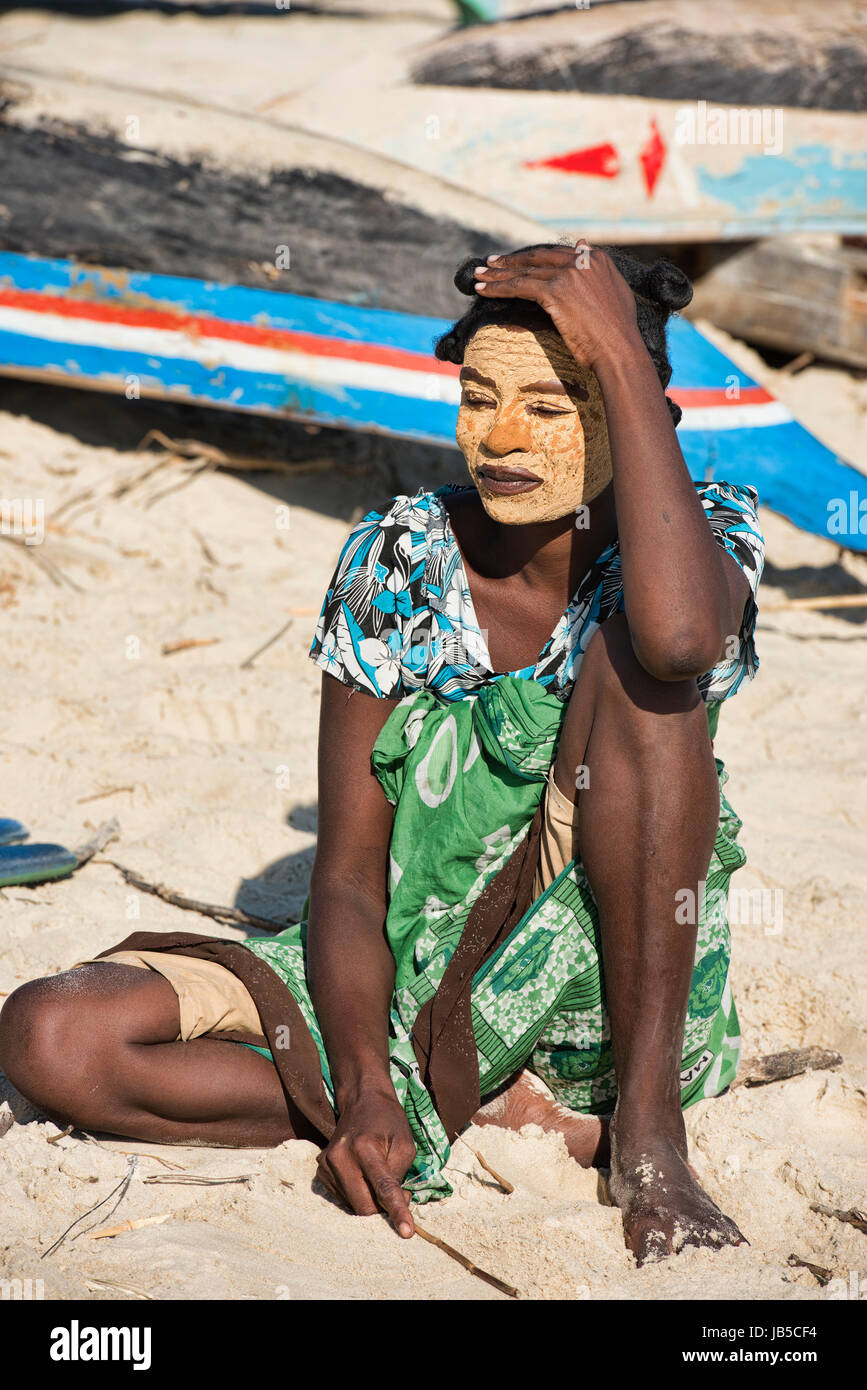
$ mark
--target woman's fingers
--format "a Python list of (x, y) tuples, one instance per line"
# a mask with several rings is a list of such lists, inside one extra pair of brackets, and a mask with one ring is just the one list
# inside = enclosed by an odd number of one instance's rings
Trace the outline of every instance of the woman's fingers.
[(375, 1214), (376, 1207), (371, 1194), (364, 1181), (357, 1166), (339, 1149), (334, 1149), (330, 1147), (319, 1154), (317, 1165), (319, 1179), (326, 1188), (338, 1201), (352, 1209), (356, 1214), (363, 1215)]
[(331, 1172), (323, 1153), (320, 1153), (317, 1162), (317, 1178), (322, 1185), (340, 1204), (347, 1204), (347, 1200), (335, 1175)]
[(572, 265), (571, 261), (556, 265), (516, 265), (512, 266), (495, 264), (491, 265), (480, 264), (474, 268), (476, 278), (490, 279), (495, 282), (507, 280), (511, 278), (524, 277), (552, 278), (561, 274)]
[(378, 1208), (374, 1197), (366, 1180), (359, 1160), (348, 1141), (344, 1140), (328, 1151), (328, 1166), (332, 1180), (338, 1189), (337, 1194), (351, 1209), (355, 1214), (365, 1216), (376, 1214)]
[(487, 293), (493, 297), (515, 297), (535, 299), (545, 292), (550, 282), (558, 277), (560, 271), (553, 269), (538, 269), (527, 273), (505, 272), (497, 272), (495, 268), (477, 269), (475, 287), (477, 293)]
[(317, 1177), (322, 1184), (335, 1199), (341, 1203), (355, 1209), (346, 1192), (338, 1172), (331, 1164), (329, 1160), (330, 1148), (319, 1153), (317, 1164)]
[(348, 1206), (356, 1215), (367, 1216), (384, 1211), (401, 1236), (408, 1237), (414, 1234), (409, 1197), (400, 1185), (410, 1166), (415, 1151), (403, 1154), (397, 1145), (390, 1150), (388, 1158), (383, 1155), (381, 1142), (361, 1139), (352, 1144), (343, 1140), (319, 1155), (317, 1176), (330, 1193)]
[(485, 259), (488, 266), (502, 269), (553, 268), (563, 268), (574, 264), (575, 250), (574, 245), (557, 245), (559, 246), (542, 247), (490, 256)]
[[(400, 1185), (400, 1181), (384, 1157), (372, 1152), (363, 1157), (362, 1161), (366, 1180), (379, 1208), (383, 1210), (400, 1235), (406, 1238), (414, 1234), (414, 1227), (410, 1211), (410, 1198)], [(405, 1169), (400, 1178), (405, 1176)]]

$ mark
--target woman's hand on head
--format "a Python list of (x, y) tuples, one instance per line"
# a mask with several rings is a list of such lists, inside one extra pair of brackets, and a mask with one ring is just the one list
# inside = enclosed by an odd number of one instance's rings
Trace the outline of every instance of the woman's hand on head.
[(359, 1215), (371, 1215), (383, 1211), (402, 1237), (414, 1235), (409, 1196), (401, 1185), (415, 1157), (416, 1150), (405, 1113), (394, 1093), (384, 1087), (365, 1091), (342, 1109), (335, 1133), (318, 1158), (318, 1177), (327, 1189)]
[(608, 354), (628, 346), (643, 345), (638, 331), (635, 301), (632, 291), (607, 255), (580, 240), (576, 246), (541, 247), (488, 258), (485, 266), (476, 267), (476, 292), (482, 298), (513, 298), (534, 301), (547, 313), (577, 362), (591, 368)]

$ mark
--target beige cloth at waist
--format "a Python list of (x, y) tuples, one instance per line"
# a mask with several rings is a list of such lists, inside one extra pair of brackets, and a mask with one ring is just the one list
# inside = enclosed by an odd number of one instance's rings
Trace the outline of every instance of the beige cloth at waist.
[[(247, 988), (237, 976), (220, 964), (179, 954), (147, 951), (120, 951), (101, 959), (108, 962), (154, 970), (168, 980), (178, 997), (180, 1021), (179, 1040), (187, 1041), (210, 1033), (237, 1032), (262, 1035), (264, 1031), (257, 1008)], [(543, 821), (540, 839), (540, 856), (533, 887), (533, 899), (541, 895), (574, 857), (578, 809), (557, 787), (551, 769), (544, 794)]]
[(552, 768), (549, 772), (544, 796), (543, 815), (540, 839), (539, 862), (533, 885), (533, 899), (538, 898), (576, 856), (577, 842), (578, 807), (565, 796), (555, 784)]
[(147, 951), (119, 951), (101, 960), (152, 970), (166, 977), (178, 996), (180, 1019), (179, 1040), (187, 1041), (214, 1032), (239, 1032), (262, 1036), (264, 1031), (257, 1008), (247, 988), (237, 976), (220, 964), (179, 954)]

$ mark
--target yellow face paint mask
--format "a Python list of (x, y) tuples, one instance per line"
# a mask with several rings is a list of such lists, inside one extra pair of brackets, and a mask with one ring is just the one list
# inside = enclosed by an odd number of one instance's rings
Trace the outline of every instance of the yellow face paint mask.
[(479, 328), (467, 344), (461, 376), (462, 398), (455, 435), (484, 508), (495, 521), (517, 525), (559, 519), (596, 499), (612, 479), (611, 457), (602, 392), (593, 370), (578, 365), (556, 330), (531, 330), (489, 323)]

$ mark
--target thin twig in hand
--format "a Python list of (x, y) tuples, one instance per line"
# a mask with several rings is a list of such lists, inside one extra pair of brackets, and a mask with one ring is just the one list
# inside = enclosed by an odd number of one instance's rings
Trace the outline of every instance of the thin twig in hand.
[(419, 1225), (417, 1219), (413, 1216), (416, 1233), (424, 1240), (436, 1246), (476, 1277), (486, 1282), (511, 1298), (518, 1299), (520, 1295), (517, 1289), (477, 1266), (470, 1259), (438, 1237)]

